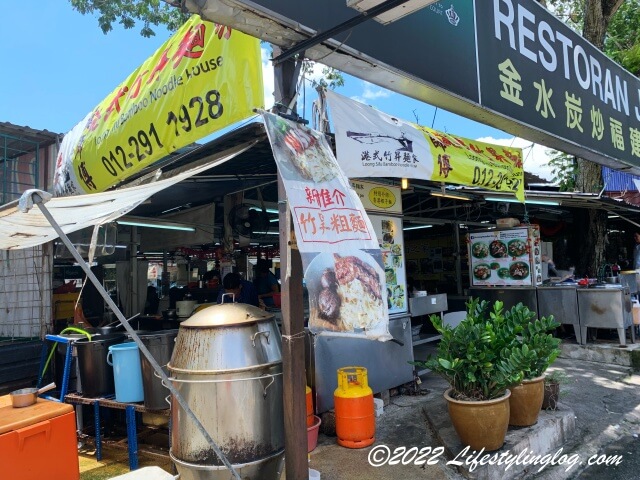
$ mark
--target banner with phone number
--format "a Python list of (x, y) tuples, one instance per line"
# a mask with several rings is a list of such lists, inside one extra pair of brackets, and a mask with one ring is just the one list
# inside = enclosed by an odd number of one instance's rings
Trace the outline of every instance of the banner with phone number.
[(252, 109), (264, 106), (262, 70), (259, 40), (225, 26), (202, 20), (194, 14), (180, 29), (64, 137), (56, 163), (54, 189), (57, 196), (102, 192), (126, 179), (174, 151), (227, 126), (252, 115)]
[(524, 202), (524, 179), (522, 149), (481, 142), (441, 132), (414, 124), (378, 111), (368, 106), (327, 90), (326, 94), (334, 126), (337, 151), (337, 159), (345, 174), (350, 178), (379, 177), (416, 178), (476, 187), (495, 191), (512, 192), (519, 201)]

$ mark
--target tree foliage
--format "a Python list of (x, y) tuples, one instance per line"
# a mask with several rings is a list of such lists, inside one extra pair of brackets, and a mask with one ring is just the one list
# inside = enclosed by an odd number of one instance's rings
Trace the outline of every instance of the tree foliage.
[(552, 181), (558, 184), (560, 191), (567, 192), (574, 192), (577, 186), (576, 180), (578, 171), (577, 159), (573, 156), (563, 152), (555, 150), (548, 150), (549, 161), (548, 163), (551, 168), (553, 176)]
[(154, 27), (164, 26), (171, 31), (177, 30), (188, 18), (190, 14), (184, 13), (178, 8), (165, 1), (157, 0), (69, 0), (71, 6), (81, 14), (97, 15), (99, 26), (105, 35), (112, 30), (114, 24), (119, 24), (128, 29), (140, 26), (140, 34), (144, 37), (150, 37), (155, 35)]
[(611, 58), (620, 64), (636, 76), (640, 75), (640, 0), (627, 0), (619, 9), (610, 21), (607, 31), (607, 35), (604, 46), (604, 52)]

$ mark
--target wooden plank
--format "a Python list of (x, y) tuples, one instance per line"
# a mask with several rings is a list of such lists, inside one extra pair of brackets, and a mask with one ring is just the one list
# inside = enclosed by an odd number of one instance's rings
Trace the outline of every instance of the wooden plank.
[(287, 479), (303, 480), (308, 478), (308, 471), (306, 419), (306, 385), (304, 348), (304, 319), (301, 257), (297, 248), (291, 248), (291, 219), (282, 177), (278, 175), (281, 274), (282, 300), (281, 308), (282, 312), (283, 392), (285, 444), (285, 466)]

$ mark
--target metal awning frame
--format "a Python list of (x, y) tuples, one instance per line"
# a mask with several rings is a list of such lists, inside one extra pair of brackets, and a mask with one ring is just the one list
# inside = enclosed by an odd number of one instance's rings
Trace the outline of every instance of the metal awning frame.
[(33, 202), (40, 210), (59, 236), (78, 264), (83, 270), (127, 332), (136, 343), (142, 353), (152, 366), (157, 376), (161, 378), (163, 385), (166, 386), (188, 416), (194, 423), (218, 457), (230, 471), (235, 479), (242, 480), (232, 465), (206, 430), (202, 423), (193, 412), (184, 398), (173, 385), (168, 377), (141, 340), (103, 286), (68, 238), (44, 204), (43, 197), (37, 192), (33, 192), (31, 197)]

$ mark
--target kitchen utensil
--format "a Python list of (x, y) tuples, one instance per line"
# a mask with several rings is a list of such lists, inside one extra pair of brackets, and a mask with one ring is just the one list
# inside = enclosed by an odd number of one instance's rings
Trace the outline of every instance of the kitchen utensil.
[(113, 322), (101, 327), (98, 327), (97, 330), (100, 334), (105, 335), (116, 333), (120, 330), (124, 329), (124, 326), (119, 322), (121, 321), (117, 320)]
[(20, 408), (29, 406), (34, 404), (37, 402), (37, 398), (39, 394), (43, 393), (56, 388), (56, 384), (53, 382), (39, 389), (35, 388), (26, 388), (14, 391), (10, 393), (13, 408)]
[(178, 317), (182, 317), (183, 318), (191, 316), (196, 305), (197, 305), (197, 301), (193, 300), (184, 300), (176, 302), (176, 309)]

